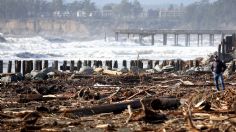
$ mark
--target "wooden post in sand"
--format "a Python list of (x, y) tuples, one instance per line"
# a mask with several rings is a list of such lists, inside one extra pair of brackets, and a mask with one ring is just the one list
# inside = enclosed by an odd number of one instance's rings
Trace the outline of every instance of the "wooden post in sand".
[(178, 67), (178, 71), (184, 70), (183, 69), (183, 61), (181, 60), (177, 60)]
[(113, 68), (116, 69), (118, 68), (118, 61), (116, 60), (115, 59)]
[(22, 72), (24, 76), (26, 73), (26, 61), (24, 60), (22, 65), (23, 71)]
[(96, 60), (94, 60), (93, 65), (93, 67), (98, 68), (99, 66), (98, 65), (98, 61)]
[(103, 63), (100, 59), (98, 62), (98, 67), (102, 67), (103, 65)]
[(189, 68), (193, 67), (194, 65), (193, 64), (193, 60), (189, 60)]
[(163, 60), (161, 66), (161, 68), (167, 65), (167, 61), (165, 60)]
[(156, 60), (154, 66), (159, 65), (159, 60)]
[(77, 71), (79, 71), (82, 66), (82, 61), (78, 60), (80, 61), (77, 61)]
[(23, 75), (24, 75), (31, 72), (33, 69), (33, 61), (25, 61), (24, 59), (23, 64)]
[(105, 62), (105, 66), (110, 70), (112, 69), (112, 61), (110, 60), (106, 60)]
[(88, 66), (88, 62), (89, 61), (85, 60), (84, 59), (83, 66)]
[(130, 68), (137, 66), (136, 65), (134, 60), (131, 60), (130, 63)]
[(42, 60), (38, 60), (37, 63), (38, 70), (42, 70)]
[(3, 73), (3, 60), (0, 60), (0, 73)]
[(149, 59), (147, 69), (152, 69), (153, 67), (153, 62), (154, 61), (150, 60)]
[(66, 71), (67, 69), (67, 61), (63, 61), (62, 71)]
[(137, 66), (141, 69), (143, 69), (143, 62), (140, 60), (137, 61), (138, 65)]
[(92, 63), (90, 59), (89, 61), (86, 62), (88, 62), (88, 66), (91, 67), (92, 65)]
[(174, 66), (175, 64), (174, 60), (170, 60), (169, 63), (169, 65)]
[(48, 68), (48, 60), (44, 60), (44, 62), (43, 69)]
[(179, 71), (180, 67), (179, 66), (179, 60), (176, 60), (175, 65), (175, 71)]
[(42, 70), (42, 60), (35, 60), (34, 63), (34, 70), (39, 70), (37, 71)]
[(125, 68), (127, 68), (127, 61), (125, 60), (123, 60), (122, 66)]
[(74, 62), (73, 59), (70, 63), (70, 72), (74, 72)]
[(11, 73), (12, 69), (12, 61), (10, 61), (9, 60), (8, 65), (7, 73)]
[(194, 68), (195, 67), (199, 67), (199, 60), (194, 60), (193, 63)]
[(21, 61), (17, 60), (15, 60), (15, 73), (21, 73)]
[(55, 60), (52, 65), (52, 66), (54, 70), (58, 70), (58, 62), (59, 61)]

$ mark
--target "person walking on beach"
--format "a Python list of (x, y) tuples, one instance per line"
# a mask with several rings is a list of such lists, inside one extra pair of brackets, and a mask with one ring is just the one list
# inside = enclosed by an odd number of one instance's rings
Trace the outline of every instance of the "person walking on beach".
[(225, 90), (224, 82), (223, 77), (223, 73), (226, 69), (226, 66), (224, 62), (223, 63), (221, 59), (220, 61), (220, 59), (216, 54), (214, 57), (214, 62), (212, 64), (211, 69), (213, 73), (214, 81), (217, 91), (221, 91), (219, 89), (219, 85), (218, 81), (219, 79), (221, 84), (222, 90)]

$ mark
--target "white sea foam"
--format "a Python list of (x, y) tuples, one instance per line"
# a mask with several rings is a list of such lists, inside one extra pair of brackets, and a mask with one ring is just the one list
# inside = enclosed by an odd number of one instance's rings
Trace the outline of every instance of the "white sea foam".
[[(196, 47), (197, 43), (196, 37), (191, 38), (192, 47), (184, 47), (185, 40), (183, 35), (179, 37), (179, 46), (170, 46), (174, 44), (172, 35), (169, 37), (167, 46), (162, 46), (162, 37), (158, 36), (155, 38), (156, 42), (153, 46), (150, 43), (150, 38), (145, 38), (142, 44), (136, 43), (130, 40), (117, 42), (110, 38), (109, 38), (107, 42), (103, 40), (98, 40), (82, 42), (83, 41), (61, 42), (53, 42), (38, 36), (37, 37), (21, 38), (6, 38), (9, 43), (0, 43), (0, 59), (4, 60), (27, 59), (36, 59), (59, 60), (130, 60), (137, 59), (138, 55), (140, 59), (162, 60), (169, 59), (185, 59), (183, 60), (193, 59), (199, 57), (204, 57), (211, 53), (217, 51), (217, 45), (213, 46)], [(204, 45), (209, 45), (208, 38), (204, 37)], [(215, 44), (219, 43), (221, 41), (216, 37)]]

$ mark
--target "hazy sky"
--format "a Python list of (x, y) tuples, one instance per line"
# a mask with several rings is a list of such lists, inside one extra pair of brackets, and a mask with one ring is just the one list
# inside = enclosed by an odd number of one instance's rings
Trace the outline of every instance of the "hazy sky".
[[(156, 5), (171, 4), (178, 4), (182, 3), (186, 5), (187, 4), (194, 3), (192, 2), (198, 1), (200, 0), (138, 0), (139, 2), (145, 5), (151, 5), (155, 4)], [(98, 4), (99, 5), (103, 5), (107, 3), (120, 3), (121, 0), (90, 0)], [(75, 0), (64, 0), (70, 2)], [(129, 0), (132, 1), (134, 0)]]
[[(198, 1), (202, 1), (200, 0), (138, 0), (145, 8), (145, 6), (149, 8), (150, 8), (158, 6), (166, 6), (170, 4), (175, 4), (180, 5), (182, 3), (185, 5), (187, 5)], [(95, 4), (101, 7), (108, 3), (119, 3), (122, 1), (120, 0), (92, 0), (90, 1), (97, 3)], [(62, 0), (64, 1), (71, 2), (76, 0)], [(215, 1), (217, 0), (208, 0), (211, 2)], [(81, 1), (83, 0), (79, 0), (77, 1)], [(128, 1), (132, 1), (134, 0), (130, 0)]]

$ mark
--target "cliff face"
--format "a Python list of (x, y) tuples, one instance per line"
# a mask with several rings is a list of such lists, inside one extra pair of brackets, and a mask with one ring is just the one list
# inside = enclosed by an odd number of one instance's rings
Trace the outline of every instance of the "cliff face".
[(85, 38), (89, 36), (90, 36), (90, 32), (88, 26), (87, 28), (88, 25), (80, 23), (80, 22), (72, 20), (36, 20), (38, 21), (32, 20), (4, 20), (0, 20), (0, 32), (4, 33), (5, 34), (27, 35), (34, 35), (38, 34), (45, 35), (52, 35), (67, 36), (71, 36), (81, 38)]

